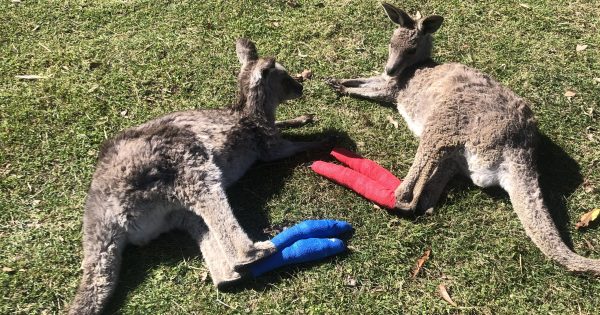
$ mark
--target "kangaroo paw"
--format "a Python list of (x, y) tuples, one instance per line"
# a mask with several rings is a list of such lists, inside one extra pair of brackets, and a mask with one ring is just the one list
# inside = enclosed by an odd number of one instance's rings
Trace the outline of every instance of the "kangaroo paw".
[(316, 116), (315, 114), (305, 114), (303, 115), (298, 117), (299, 121), (303, 124), (305, 124), (314, 123), (316, 120), (317, 122)]
[(245, 253), (244, 257), (240, 258), (236, 264), (235, 263), (234, 269), (237, 270), (244, 269), (248, 265), (252, 263), (265, 257), (269, 256), (275, 252), (276, 252), (276, 248), (272, 242), (268, 241), (262, 242), (255, 242), (252, 247)]
[(412, 192), (406, 189), (406, 187), (403, 182), (396, 190), (395, 193), (396, 200), (395, 207), (397, 209), (409, 212), (415, 212), (417, 203), (412, 201)]
[(335, 91), (335, 92), (341, 95), (346, 95), (346, 88), (339, 80), (331, 78), (329, 78), (324, 81)]

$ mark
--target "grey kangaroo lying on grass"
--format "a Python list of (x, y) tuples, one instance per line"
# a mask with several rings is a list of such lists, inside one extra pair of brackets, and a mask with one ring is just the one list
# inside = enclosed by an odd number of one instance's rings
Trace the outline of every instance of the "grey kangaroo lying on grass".
[(409, 128), (420, 140), (415, 159), (404, 180), (395, 192), (397, 208), (407, 211), (424, 210), (430, 212), (450, 179), (459, 172), (469, 176), (475, 185), (482, 187), (500, 186), (507, 192), (526, 233), (543, 253), (571, 271), (600, 275), (600, 261), (579, 256), (564, 243), (543, 201), (534, 158), (534, 152), (538, 133), (533, 114), (526, 101), (485, 74), (457, 63), (437, 64), (430, 59), (432, 44), (432, 34), (442, 25), (443, 17), (434, 15), (415, 20), (403, 11), (385, 2), (383, 6), (389, 18), (399, 26), (393, 33), (389, 47), (389, 57), (383, 74), (369, 78), (329, 80), (329, 84), (340, 94), (397, 104), (397, 109), (406, 121)]
[(195, 110), (173, 113), (126, 130), (104, 144), (99, 155), (97, 167), (87, 196), (83, 224), (83, 277), (70, 310), (70, 314), (98, 314), (103, 308), (116, 285), (123, 248), (129, 243), (140, 245), (171, 229), (182, 229), (189, 232), (198, 244), (215, 284), (219, 286), (241, 278), (239, 272), (245, 266), (274, 252), (272, 242), (252, 242), (235, 219), (227, 200), (225, 189), (240, 178), (256, 160), (268, 161), (284, 158), (302, 151), (324, 147), (328, 142), (291, 142), (281, 138), (277, 126), (298, 127), (310, 121), (310, 115), (275, 123), (275, 112), (279, 103), (302, 96), (303, 87), (291, 77), (281, 65), (271, 58), (259, 58), (254, 43), (241, 38), (235, 47), (242, 66), (238, 79), (238, 101), (231, 109), (213, 110)]

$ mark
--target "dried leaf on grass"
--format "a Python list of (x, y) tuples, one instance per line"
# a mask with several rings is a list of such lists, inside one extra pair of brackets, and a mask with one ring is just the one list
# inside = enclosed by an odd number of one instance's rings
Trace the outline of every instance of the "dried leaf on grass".
[(293, 8), (296, 8), (300, 6), (299, 2), (296, 0), (288, 0), (284, 2), (289, 6)]
[(14, 269), (9, 267), (2, 267), (2, 271), (6, 273), (10, 273), (14, 272)]
[(576, 92), (570, 90), (566, 90), (564, 94), (565, 97), (570, 98), (574, 97), (576, 94)]
[(201, 282), (206, 282), (209, 274), (208, 271), (204, 271), (200, 274), (200, 278)]
[(578, 229), (589, 226), (590, 222), (591, 222), (597, 219), (600, 214), (600, 208), (596, 208), (582, 215), (578, 223), (576, 224), (575, 228)]
[(393, 118), (392, 116), (388, 115), (386, 118), (390, 124), (392, 124), (397, 130), (399, 126), (399, 125), (398, 121)]
[(308, 80), (312, 78), (312, 71), (308, 69), (304, 69), (303, 72), (294, 76), (294, 79), (300, 82), (302, 82)]
[(88, 90), (88, 91), (86, 92), (91, 93), (95, 91), (99, 88), (99, 85), (97, 84), (93, 84)]
[(588, 48), (588, 45), (582, 44), (577, 44), (576, 47), (576, 51), (579, 52), (584, 50)]
[(444, 284), (440, 284), (438, 287), (441, 297), (448, 303), (455, 307), (457, 307), (457, 303), (453, 301), (448, 292), (445, 285)]
[(356, 287), (357, 285), (357, 280), (355, 278), (348, 276), (347, 276), (345, 280), (345, 285), (349, 287)]
[(424, 253), (419, 260), (418, 259), (414, 268), (411, 275), (414, 279), (421, 270), (426, 261), (429, 259), (431, 252), (431, 250), (430, 249), (426, 249)]
[(595, 185), (588, 179), (584, 179), (584, 181), (582, 185), (586, 193), (594, 193), (596, 189)]
[(302, 58), (304, 58), (308, 56), (308, 55), (301, 52), (299, 48), (297, 50), (298, 52), (298, 56)]

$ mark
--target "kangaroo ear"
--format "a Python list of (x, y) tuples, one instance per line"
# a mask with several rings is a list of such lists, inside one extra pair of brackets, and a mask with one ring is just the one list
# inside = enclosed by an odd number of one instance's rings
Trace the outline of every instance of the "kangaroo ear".
[(256, 64), (252, 70), (251, 83), (253, 85), (257, 84), (262, 80), (268, 75), (269, 70), (275, 67), (275, 59), (271, 58), (262, 58), (264, 59), (259, 59)]
[(440, 28), (442, 24), (444, 19), (442, 16), (437, 15), (433, 15), (427, 17), (419, 22), (418, 27), (418, 29), (422, 31), (423, 33), (430, 34), (435, 32)]
[(249, 62), (257, 60), (258, 58), (257, 50), (255, 44), (250, 40), (243, 38), (241, 38), (236, 41), (236, 53), (239, 60), (243, 66)]
[(382, 5), (387, 15), (392, 22), (406, 28), (414, 28), (415, 24), (414, 20), (404, 11), (386, 2), (382, 2)]

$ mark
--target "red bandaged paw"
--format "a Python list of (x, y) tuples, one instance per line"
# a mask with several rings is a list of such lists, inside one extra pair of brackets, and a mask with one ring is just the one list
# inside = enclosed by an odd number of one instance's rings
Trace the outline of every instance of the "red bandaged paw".
[(314, 162), (311, 167), (313, 171), (327, 178), (352, 190), (369, 200), (389, 209), (395, 208), (395, 189), (400, 185), (401, 180), (373, 161), (362, 157), (348, 150), (341, 148), (334, 148), (330, 154), (339, 161), (349, 166), (349, 168), (331, 163), (320, 161)]

